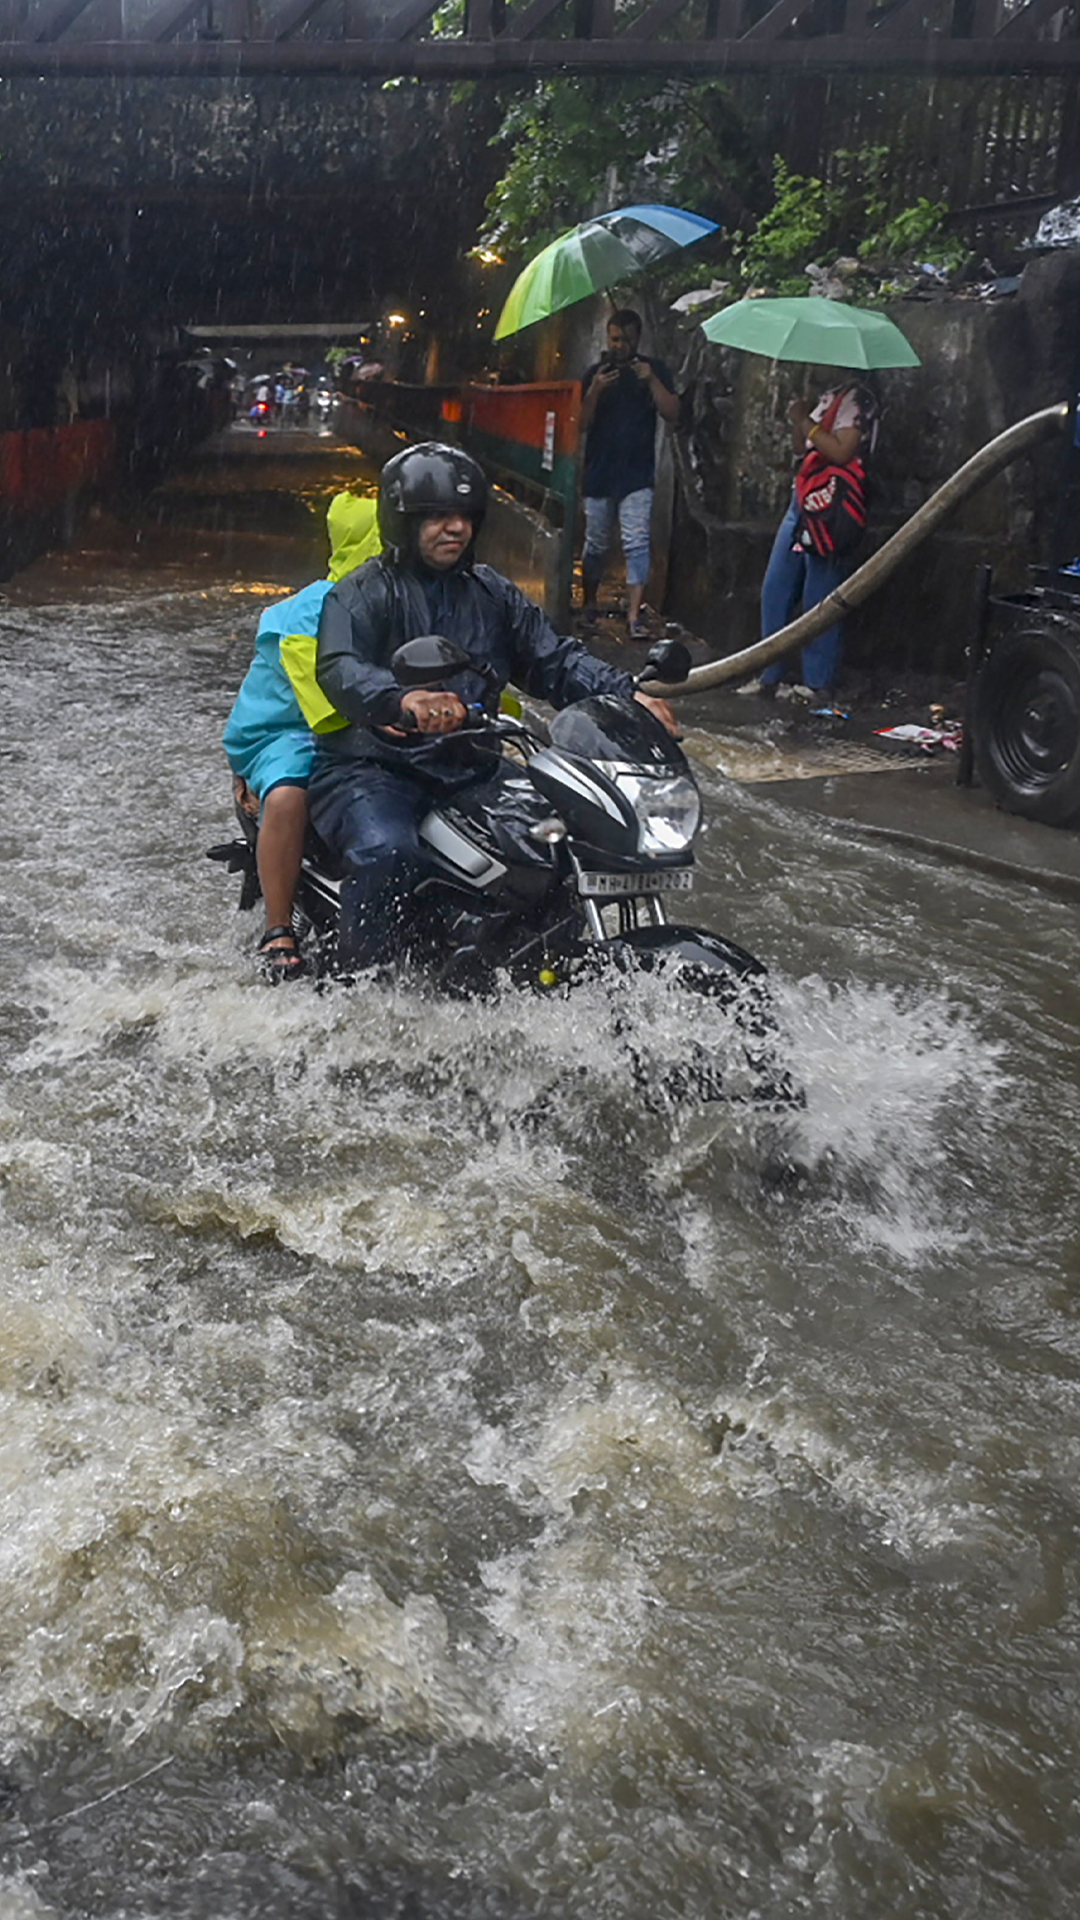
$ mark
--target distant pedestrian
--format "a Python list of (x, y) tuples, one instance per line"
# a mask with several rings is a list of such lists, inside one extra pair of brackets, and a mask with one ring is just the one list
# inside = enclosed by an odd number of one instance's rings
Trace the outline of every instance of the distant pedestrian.
[[(855, 564), (855, 545), (833, 551), (820, 552), (809, 534), (796, 489), (775, 537), (761, 591), (761, 634), (764, 639), (789, 624), (801, 602), (802, 612), (809, 611), (845, 580)], [(802, 468), (810, 455), (818, 456), (818, 467), (852, 468), (865, 462), (875, 446), (879, 409), (873, 390), (836, 369), (818, 369), (830, 382), (811, 409), (803, 397), (792, 398), (788, 409), (793, 450)], [(839, 674), (842, 652), (842, 623), (837, 620), (801, 650), (801, 679), (791, 690), (795, 697), (809, 700), (830, 695)], [(759, 676), (738, 690), (742, 695), (785, 693), (786, 659), (779, 659), (766, 666)]]
[(651, 529), (657, 417), (671, 424), (678, 419), (680, 405), (671, 374), (662, 361), (640, 354), (641, 319), (632, 309), (614, 312), (607, 325), (607, 348), (600, 360), (588, 368), (583, 379), (582, 425), (585, 432), (584, 486), (585, 538), (582, 562), (584, 618), (590, 622), (596, 615), (598, 593), (617, 518), (626, 567), (629, 634), (634, 640), (650, 637), (640, 613), (651, 561)]
[(79, 418), (80, 410), (80, 392), (78, 376), (73, 365), (69, 361), (62, 369), (57, 384), (57, 413), (59, 424), (70, 424)]

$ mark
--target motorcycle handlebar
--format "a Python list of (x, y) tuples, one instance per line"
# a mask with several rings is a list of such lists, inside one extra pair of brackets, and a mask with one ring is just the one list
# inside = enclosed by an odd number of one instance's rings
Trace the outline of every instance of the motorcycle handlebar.
[[(448, 741), (464, 737), (476, 739), (486, 736), (499, 740), (516, 739), (536, 742), (537, 737), (523, 721), (504, 714), (490, 714), (477, 702), (467, 709), (467, 719), (461, 726), (448, 732), (422, 736), (426, 740)], [(662, 675), (655, 665), (648, 662), (641, 671), (631, 676), (634, 691), (650, 681), (662, 680)], [(415, 716), (407, 710), (403, 710), (396, 725), (397, 730), (412, 734), (420, 732)]]
[[(515, 734), (527, 734), (529, 730), (516, 721), (500, 715), (491, 715), (478, 703), (467, 708), (467, 719), (462, 725), (447, 732), (423, 736), (427, 739), (449, 740), (463, 736), (474, 736), (493, 733), (499, 738), (511, 737)], [(398, 731), (411, 734), (421, 732), (416, 716), (409, 709), (402, 709), (393, 728), (384, 728), (379, 731)]]

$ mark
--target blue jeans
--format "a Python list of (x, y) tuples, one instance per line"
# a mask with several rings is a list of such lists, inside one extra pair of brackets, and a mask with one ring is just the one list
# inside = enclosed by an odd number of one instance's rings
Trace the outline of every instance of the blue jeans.
[(651, 560), (650, 538), (653, 492), (652, 488), (641, 488), (617, 500), (587, 495), (584, 500), (585, 528), (582, 570), (587, 601), (593, 599), (603, 575), (605, 562), (612, 540), (617, 518), (623, 547), (627, 584), (643, 586), (648, 580)]
[[(761, 634), (764, 639), (788, 624), (801, 600), (803, 612), (812, 608), (845, 579), (852, 568), (849, 557), (822, 558), (813, 552), (793, 551), (793, 544), (798, 528), (798, 508), (794, 497), (776, 535), (761, 589)], [(801, 650), (802, 683), (817, 692), (828, 693), (838, 676), (842, 650), (842, 626), (839, 620)], [(784, 676), (787, 663), (782, 658), (766, 666), (759, 675), (762, 686), (776, 686)]]
[(432, 808), (452, 799), (455, 793), (495, 792), (517, 772), (510, 762), (501, 762), (493, 771), (491, 754), (472, 772), (445, 782), (424, 781), (376, 762), (318, 757), (308, 795), (311, 824), (334, 858), (342, 876), (338, 960), (346, 970), (422, 957), (433, 937), (432, 913), (416, 890), (433, 872), (431, 860), (419, 837), (419, 825)]
[(317, 761), (309, 792), (310, 817), (315, 830), (339, 862), (342, 874), (339, 961), (345, 967), (363, 967), (399, 959), (413, 932), (415, 890), (426, 869), (417, 827), (433, 802), (430, 791), (420, 783), (374, 763)]

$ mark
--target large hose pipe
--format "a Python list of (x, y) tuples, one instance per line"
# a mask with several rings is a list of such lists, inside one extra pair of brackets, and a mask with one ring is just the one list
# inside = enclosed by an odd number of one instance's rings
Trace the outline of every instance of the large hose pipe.
[(692, 670), (685, 683), (648, 689), (669, 696), (703, 691), (758, 670), (797, 647), (801, 647), (867, 599), (920, 542), (927, 538), (964, 500), (1009, 463), (1054, 430), (1064, 427), (1072, 418), (1072, 406), (1066, 401), (1022, 419), (986, 444), (946, 481), (889, 540), (847, 579), (810, 610), (770, 636), (734, 654)]

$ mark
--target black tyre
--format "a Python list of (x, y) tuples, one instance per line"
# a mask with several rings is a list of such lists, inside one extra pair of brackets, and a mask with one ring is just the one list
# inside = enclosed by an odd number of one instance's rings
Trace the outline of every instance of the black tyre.
[(1080, 819), (1080, 639), (1071, 622), (1046, 613), (1039, 626), (1007, 635), (994, 645), (981, 666), (975, 690), (973, 722), (974, 765), (979, 778), (1003, 809), (1050, 825), (1066, 826)]

